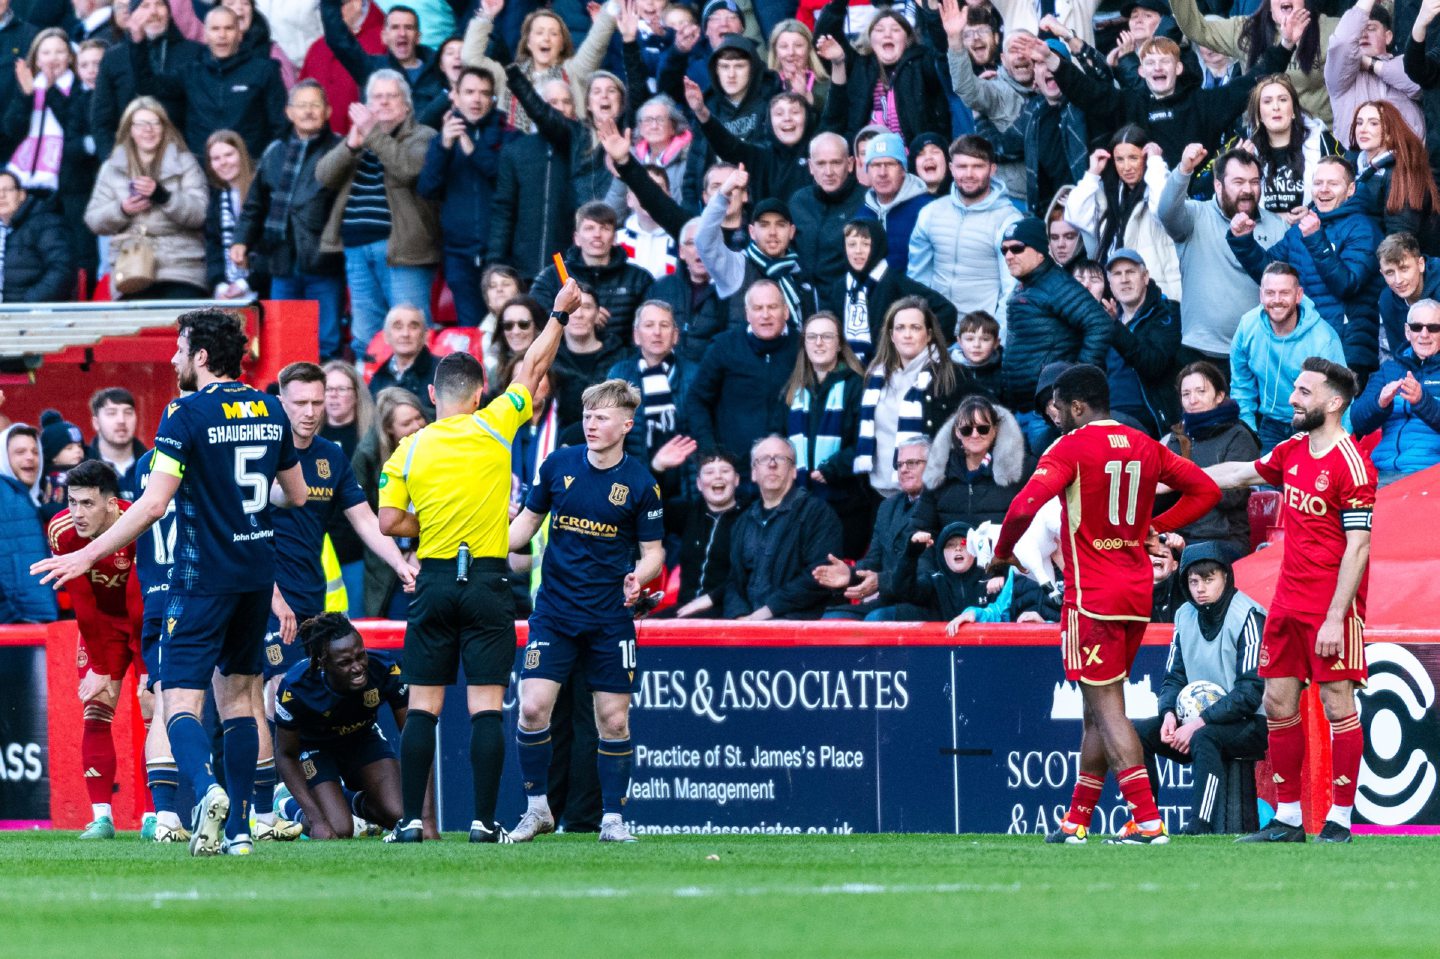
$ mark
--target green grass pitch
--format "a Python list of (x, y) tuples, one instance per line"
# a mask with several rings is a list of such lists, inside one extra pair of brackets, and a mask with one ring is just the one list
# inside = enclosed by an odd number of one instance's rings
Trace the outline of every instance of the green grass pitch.
[(1177, 838), (1169, 847), (1052, 847), (1035, 837), (939, 836), (647, 838), (637, 845), (600, 847), (591, 836), (546, 837), (530, 846), (471, 847), (459, 835), (417, 847), (389, 847), (376, 840), (262, 846), (248, 859), (191, 860), (183, 846), (146, 846), (129, 833), (112, 842), (78, 842), (71, 833), (0, 834), (0, 956), (186, 957), (273, 956), (422, 959), (467, 955), (517, 957), (841, 956), (1154, 957), (1419, 957), (1440, 953), (1436, 903), (1440, 880), (1436, 841), (1419, 838), (1362, 838), (1353, 846), (1236, 847), (1226, 838)]

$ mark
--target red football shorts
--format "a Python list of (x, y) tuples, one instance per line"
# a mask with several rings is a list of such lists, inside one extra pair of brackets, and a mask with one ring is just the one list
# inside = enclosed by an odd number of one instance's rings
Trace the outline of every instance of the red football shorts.
[(110, 676), (112, 680), (120, 680), (133, 663), (139, 673), (144, 669), (139, 635), (132, 632), (130, 623), (126, 620), (102, 618), (98, 626), (80, 634), (77, 646), (77, 672), (82, 680), (91, 669), (99, 674)]
[(1096, 685), (1104, 685), (1125, 679), (1144, 638), (1147, 622), (1134, 620), (1098, 620), (1083, 615), (1074, 607), (1067, 604), (1062, 608), (1061, 623), (1062, 650), (1066, 679)]
[(1363, 641), (1363, 615), (1353, 604), (1342, 626), (1342, 647), (1339, 656), (1321, 658), (1316, 652), (1317, 635), (1325, 618), (1325, 613), (1302, 613), (1272, 608), (1266, 618), (1259, 660), (1258, 675), (1262, 677), (1292, 677), (1322, 683), (1340, 680), (1352, 680), (1363, 686), (1368, 678)]

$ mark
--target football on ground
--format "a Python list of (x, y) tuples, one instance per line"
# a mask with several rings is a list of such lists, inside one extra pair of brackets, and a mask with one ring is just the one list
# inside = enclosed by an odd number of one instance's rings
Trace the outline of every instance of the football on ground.
[(470, 846), (460, 834), (419, 846), (389, 847), (377, 840), (261, 845), (251, 858), (192, 860), (183, 846), (146, 845), (129, 832), (110, 842), (79, 842), (71, 833), (0, 833), (0, 955), (140, 957), (407, 957), (419, 955), (708, 957), (889, 956), (1101, 957), (1179, 955), (1197, 941), (1235, 957), (1316, 956), (1411, 957), (1434, 954), (1437, 926), (1434, 908), (1435, 842), (1427, 838), (1359, 838), (1353, 846), (1236, 847), (1229, 837), (1177, 838), (1169, 847), (1054, 846), (1036, 836), (650, 837), (630, 846), (600, 846), (591, 835), (547, 837), (525, 846)]

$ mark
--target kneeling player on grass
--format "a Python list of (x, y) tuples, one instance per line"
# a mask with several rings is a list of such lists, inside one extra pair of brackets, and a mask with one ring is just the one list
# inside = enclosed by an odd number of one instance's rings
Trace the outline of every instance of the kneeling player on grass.
[[(407, 687), (401, 679), (401, 665), (391, 653), (367, 651), (350, 621), (340, 613), (326, 613), (303, 622), (298, 632), (306, 657), (291, 668), (281, 680), (275, 705), (277, 766), (290, 796), (280, 811), (286, 819), (303, 824), (313, 839), (351, 838), (355, 817), (392, 829), (401, 814), (400, 769), (395, 753), (375, 722), (382, 702), (389, 705), (397, 726), (403, 729), (407, 710)], [(440, 838), (429, 809), (424, 818), (426, 838)]]
[[(547, 513), (551, 514), (551, 529), (521, 674), (520, 713), (516, 737), (529, 808), (509, 838), (520, 843), (556, 828), (546, 797), (551, 753), (550, 719), (559, 689), (580, 657), (593, 693), (599, 739), (597, 762), (602, 794), (601, 841), (634, 841), (621, 817), (634, 761), (628, 726), (629, 701), (636, 686), (635, 628), (631, 609), (646, 584), (663, 570), (663, 520), (659, 488), (645, 464), (625, 454), (623, 446), (641, 399), (638, 389), (622, 380), (609, 380), (586, 389), (582, 397), (585, 446), (560, 449), (546, 458), (524, 508), (510, 526), (510, 552), (519, 552), (529, 543)], [(640, 561), (633, 563), (638, 542)]]
[(1286, 541), (1276, 588), (1263, 634), (1258, 672), (1265, 682), (1264, 701), (1271, 763), (1279, 804), (1273, 822), (1240, 842), (1302, 842), (1306, 840), (1301, 811), (1301, 775), (1306, 745), (1298, 709), (1303, 685), (1315, 680), (1332, 733), (1332, 805), (1318, 841), (1350, 843), (1352, 811), (1365, 742), (1355, 704), (1355, 689), (1367, 681), (1363, 636), (1372, 519), (1377, 487), (1376, 469), (1341, 423), (1346, 410), (1359, 391), (1357, 379), (1350, 369), (1316, 356), (1305, 360), (1290, 398), (1295, 434), (1257, 461), (1222, 463), (1205, 470), (1224, 488), (1266, 484), (1283, 488)]
[[(1015, 498), (1005, 518), (990, 570), (993, 575), (1014, 564), (1013, 547), (1047, 501), (1063, 493), (1062, 551), (1065, 571), (1062, 648), (1067, 681), (1079, 681), (1085, 707), (1078, 780), (1067, 817), (1046, 842), (1085, 843), (1094, 806), (1100, 796), (1107, 768), (1114, 770), (1133, 817), (1111, 842), (1129, 844), (1168, 843), (1142, 759), (1141, 745), (1124, 709), (1125, 682), (1148, 623), (1152, 599), (1152, 573), (1146, 546), (1159, 550), (1158, 533), (1176, 530), (1203, 516), (1219, 502), (1220, 490), (1199, 468), (1143, 434), (1109, 418), (1109, 386), (1105, 372), (1086, 363), (1064, 371), (1054, 385), (1054, 403), (1064, 435), (1047, 449), (1030, 480)], [(1162, 481), (1182, 494), (1175, 507), (1151, 520), (1157, 484)]]
[[(99, 560), (87, 573), (68, 582), (65, 588), (72, 599), (79, 631), (76, 662), (79, 674), (79, 697), (83, 705), (81, 752), (86, 788), (92, 807), (92, 820), (81, 834), (80, 839), (113, 839), (115, 835), (111, 806), (118, 760), (111, 726), (125, 674), (133, 666), (142, 670), (141, 641), (142, 598), (138, 578), (134, 575), (135, 547), (130, 544)], [(51, 552), (57, 556), (77, 551), (113, 526), (130, 504), (119, 499), (118, 479), (110, 465), (94, 460), (78, 464), (69, 472), (68, 507), (52, 519), (47, 531)]]

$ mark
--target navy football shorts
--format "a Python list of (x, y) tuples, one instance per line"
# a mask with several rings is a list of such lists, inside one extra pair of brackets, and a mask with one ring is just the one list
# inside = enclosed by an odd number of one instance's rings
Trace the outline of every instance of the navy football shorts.
[[(263, 675), (266, 680), (283, 675), (293, 666), (306, 657), (304, 646), (297, 635), (291, 643), (285, 644), (281, 638), (278, 618), (272, 612), (268, 617), (264, 642), (264, 652)], [(303, 613), (292, 608), (296, 615), (297, 625), (320, 613)]]
[(521, 679), (540, 678), (562, 683), (567, 680), (578, 657), (583, 661), (589, 687), (595, 692), (632, 693), (637, 689), (636, 636), (633, 620), (611, 623), (587, 623), (563, 624), (538, 613), (529, 619), (529, 636), (522, 660)]
[(241, 593), (209, 595), (170, 594), (160, 646), (160, 680), (165, 688), (209, 689), (216, 667), (224, 675), (258, 675), (262, 673), (263, 643), (273, 589)]
[(349, 735), (336, 742), (301, 752), (301, 766), (308, 786), (312, 788), (322, 783), (336, 782), (354, 790), (362, 789), (364, 784), (359, 775), (362, 769), (380, 760), (396, 758), (394, 751), (377, 724), (369, 729)]

